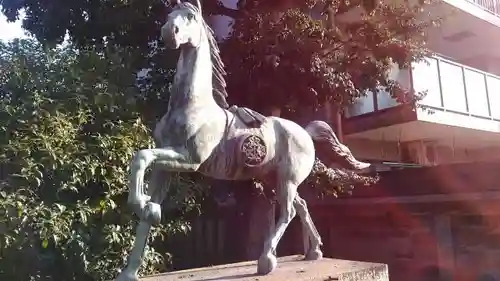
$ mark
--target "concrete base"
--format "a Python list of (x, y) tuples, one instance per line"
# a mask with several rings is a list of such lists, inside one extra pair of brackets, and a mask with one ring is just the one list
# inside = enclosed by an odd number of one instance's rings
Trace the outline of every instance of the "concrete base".
[(264, 276), (256, 274), (257, 266), (255, 261), (201, 268), (174, 272), (141, 278), (141, 281), (217, 281), (221, 280), (228, 281), (276, 281), (280, 280), (293, 281), (305, 280), (312, 281), (389, 281), (388, 272), (388, 266), (384, 264), (371, 263), (343, 260), (325, 258), (318, 261), (304, 261), (302, 256), (290, 256), (278, 258), (278, 266), (274, 272)]

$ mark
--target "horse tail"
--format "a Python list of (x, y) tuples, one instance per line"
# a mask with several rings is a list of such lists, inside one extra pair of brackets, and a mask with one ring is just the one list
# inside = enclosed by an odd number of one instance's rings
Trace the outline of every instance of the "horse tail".
[(378, 175), (373, 176), (367, 175), (360, 175), (351, 170), (336, 168), (330, 168), (328, 167), (316, 157), (313, 168), (310, 175), (306, 180), (306, 183), (316, 189), (319, 189), (321, 195), (332, 195), (337, 196), (342, 193), (346, 193), (350, 194), (354, 187), (362, 185), (365, 186), (369, 186), (375, 184), (379, 181)]
[(326, 165), (316, 156), (312, 170), (307, 182), (313, 186), (323, 186), (334, 187), (326, 190), (322, 188), (322, 193), (337, 195), (341, 193), (348, 192), (353, 189), (355, 185), (363, 185), (368, 186), (377, 183), (379, 179), (379, 176), (360, 175), (352, 170), (362, 171), (372, 166), (368, 163), (358, 161), (353, 155), (348, 147), (340, 142), (330, 126), (326, 122), (320, 121), (312, 121), (307, 125), (305, 129), (313, 139), (316, 149), (319, 145), (321, 156), (326, 156), (327, 160), (333, 162), (340, 164), (343, 168), (330, 168)]
[(352, 170), (364, 170), (370, 167), (371, 164), (359, 161), (353, 155), (348, 147), (340, 142), (331, 127), (324, 121), (315, 120), (309, 123), (305, 128), (315, 143), (316, 149), (326, 156), (327, 160), (340, 164), (344, 168)]

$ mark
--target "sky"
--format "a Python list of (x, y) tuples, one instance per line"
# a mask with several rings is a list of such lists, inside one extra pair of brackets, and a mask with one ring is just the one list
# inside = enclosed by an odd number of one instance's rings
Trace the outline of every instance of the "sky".
[[(9, 41), (15, 38), (24, 37), (24, 32), (21, 26), (22, 26), (21, 20), (15, 21), (17, 22), (11, 23), (7, 22), (6, 17), (0, 12), (0, 41)], [(224, 30), (221, 32), (223, 37), (228, 34), (230, 30), (229, 23), (231, 22), (230, 18), (222, 16), (218, 16), (213, 18), (211, 23), (216, 26), (215, 30)], [(225, 6), (231, 8), (236, 9), (236, 2), (238, 1), (232, 0), (222, 0)], [(23, 13), (21, 11), (21, 17), (23, 17)]]
[(15, 38), (22, 37), (24, 36), (24, 32), (21, 26), (22, 25), (21, 20), (19, 20), (13, 23), (8, 23), (6, 18), (1, 12), (0, 14), (0, 40), (5, 41), (9, 41)]
[[(21, 26), (22, 26), (21, 19), (13, 23), (8, 23), (5, 16), (0, 12), (0, 41), (9, 41), (15, 38), (24, 37), (24, 32)], [(221, 33), (225, 34), (223, 36), (227, 35), (229, 33), (230, 29), (228, 25), (230, 23), (230, 19), (226, 17), (220, 16), (212, 20), (215, 21), (211, 23), (215, 25), (217, 30), (225, 30)], [(221, 0), (227, 7), (235, 9), (237, 1), (233, 0)], [(21, 12), (21, 18), (23, 15)]]

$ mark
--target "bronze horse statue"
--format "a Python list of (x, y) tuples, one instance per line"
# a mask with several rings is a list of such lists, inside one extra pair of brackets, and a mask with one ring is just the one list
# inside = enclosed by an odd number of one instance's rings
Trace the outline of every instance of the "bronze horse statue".
[[(269, 274), (277, 265), (275, 250), (290, 221), (298, 214), (306, 227), (311, 243), (305, 254), (305, 259), (314, 260), (322, 258), (321, 239), (308, 212), (305, 200), (298, 195), (298, 187), (310, 174), (316, 161), (314, 141), (323, 140), (330, 144), (331, 151), (345, 162), (346, 168), (359, 171), (368, 168), (370, 164), (357, 161), (347, 147), (341, 144), (328, 124), (321, 121), (313, 121), (304, 128), (293, 122), (279, 117), (266, 117), (248, 108), (229, 107), (226, 101), (227, 94), (225, 89), (224, 68), (213, 32), (203, 18), (199, 0), (191, 1), (174, 1), (172, 10), (161, 30), (162, 39), (169, 48), (182, 50), (178, 61), (167, 112), (157, 124), (153, 134), (157, 148), (138, 150), (132, 159), (128, 202), (140, 218), (134, 246), (127, 265), (117, 277), (117, 281), (138, 281), (137, 272), (142, 262), (144, 249), (151, 226), (161, 221), (161, 204), (167, 193), (170, 172), (199, 172), (214, 179), (235, 180), (245, 180), (253, 178), (263, 178), (271, 174), (276, 180), (276, 199), (280, 207), (280, 216), (275, 228), (265, 241), (263, 251), (258, 261), (258, 274)], [(148, 195), (144, 191), (144, 173), (152, 165), (151, 179), (148, 188)]]

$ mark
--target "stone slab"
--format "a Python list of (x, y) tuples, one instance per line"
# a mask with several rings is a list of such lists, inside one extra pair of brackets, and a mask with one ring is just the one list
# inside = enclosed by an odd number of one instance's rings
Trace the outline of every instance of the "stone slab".
[(306, 280), (313, 281), (389, 281), (388, 272), (388, 266), (383, 264), (324, 258), (324, 259), (316, 261), (304, 261), (302, 256), (286, 256), (278, 259), (278, 266), (271, 274), (263, 276), (256, 274), (256, 261), (245, 262), (216, 266), (186, 270), (145, 277), (140, 280), (143, 281), (227, 281), (275, 281), (279, 280), (292, 281)]

